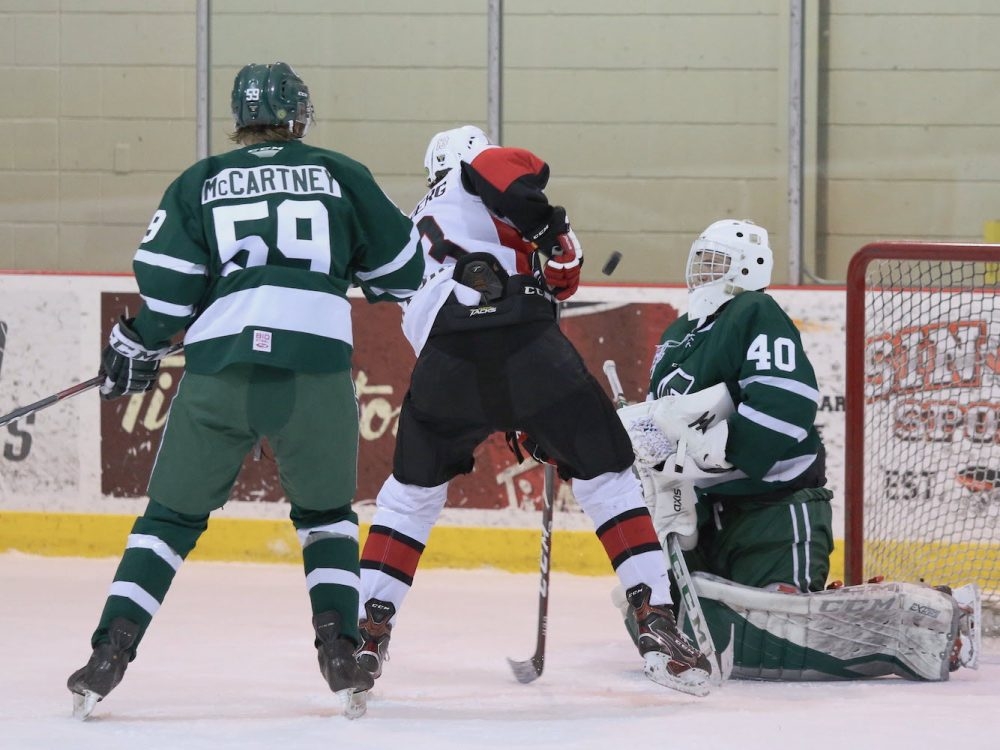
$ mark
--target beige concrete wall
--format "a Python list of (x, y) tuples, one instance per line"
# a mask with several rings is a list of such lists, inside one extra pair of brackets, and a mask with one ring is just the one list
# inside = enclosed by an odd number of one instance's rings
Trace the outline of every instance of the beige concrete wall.
[(826, 80), (821, 155), (825, 160), (819, 191), (819, 234), (816, 245), (829, 256), (827, 275), (843, 279), (851, 252), (872, 239), (909, 238), (932, 241), (982, 241), (984, 221), (1000, 217), (1000, 81), (1000, 4), (989, 0), (879, 0), (837, 0), (831, 3), (823, 35), (828, 41), (828, 53), (821, 63), (821, 78)]
[[(587, 251), (586, 279), (597, 282), (603, 259), (615, 248), (626, 253), (615, 281), (680, 281), (689, 242), (709, 222), (722, 216), (749, 217), (768, 227), (776, 254), (776, 282), (787, 279), (787, 171), (788, 7), (783, 0), (620, 0), (611, 7), (602, 0), (505, 0), (503, 141), (537, 150), (552, 166), (551, 198), (566, 205)], [(7, 136), (0, 146), (0, 268), (128, 271), (130, 258), (163, 189), (195, 156), (195, 1), (186, 0), (0, 0), (0, 72), (10, 84), (8, 106), (0, 115)], [(989, 0), (839, 0), (807, 4), (806, 268), (824, 277), (842, 279), (852, 252), (871, 239), (898, 237), (972, 241), (981, 239), (983, 222), (1000, 216), (996, 174), (1000, 155), (1000, 104), (990, 95), (1000, 88), (1000, 5)], [(308, 140), (346, 152), (369, 165), (398, 205), (407, 210), (422, 194), (422, 155), (432, 133), (463, 122), (486, 125), (486, 0), (296, 0), (215, 0), (212, 4), (212, 151), (227, 149), (229, 91), (234, 73), (245, 62), (283, 59), (293, 64), (311, 86), (319, 119)]]

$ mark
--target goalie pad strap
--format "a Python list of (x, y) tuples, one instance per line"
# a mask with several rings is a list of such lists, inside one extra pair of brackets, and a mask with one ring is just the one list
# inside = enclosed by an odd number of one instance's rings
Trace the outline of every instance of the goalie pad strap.
[(695, 572), (693, 581), (710, 623), (728, 638), (731, 624), (734, 630), (735, 662), (733, 676), (754, 679), (813, 680), (870, 677), (894, 674), (911, 679), (938, 681), (949, 679), (949, 659), (958, 631), (960, 610), (950, 595), (924, 585), (898, 582), (859, 585), (809, 594), (786, 594), (744, 586), (708, 574)]

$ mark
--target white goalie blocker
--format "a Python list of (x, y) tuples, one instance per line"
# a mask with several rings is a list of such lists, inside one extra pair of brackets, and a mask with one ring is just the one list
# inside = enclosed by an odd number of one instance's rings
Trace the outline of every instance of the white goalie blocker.
[[(741, 624), (736, 626), (736, 638), (747, 637), (748, 630), (769, 634), (793, 646), (833, 660), (855, 678), (874, 677), (895, 674), (912, 679), (943, 681), (958, 667), (976, 668), (981, 648), (981, 601), (979, 587), (972, 582), (950, 593), (926, 585), (900, 582), (871, 583), (806, 594), (790, 594), (745, 586), (698, 571), (692, 577), (699, 599), (715, 601), (732, 611)], [(802, 680), (845, 679), (844, 674), (834, 675), (823, 672), (823, 658), (795, 655), (788, 664), (778, 667), (753, 663), (737, 648), (737, 657), (732, 676), (753, 679)]]

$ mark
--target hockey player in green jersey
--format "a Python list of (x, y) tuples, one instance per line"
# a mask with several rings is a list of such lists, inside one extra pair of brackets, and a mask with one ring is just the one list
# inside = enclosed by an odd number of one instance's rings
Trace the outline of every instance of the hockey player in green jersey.
[(206, 528), (210, 513), (225, 504), (247, 452), (265, 436), (274, 454), (302, 549), (320, 671), (332, 690), (344, 696), (372, 685), (372, 677), (356, 663), (359, 566), (357, 517), (351, 506), (356, 484), (358, 421), (351, 369), (352, 333), (348, 287), (359, 285), (369, 301), (401, 301), (412, 295), (422, 281), (424, 263), (415, 226), (384, 194), (366, 167), (342, 154), (302, 143), (314, 113), (307, 86), (286, 63), (246, 65), (236, 74), (231, 99), (237, 149), (199, 161), (181, 174), (167, 189), (135, 254), (133, 267), (144, 303), (133, 318), (119, 320), (102, 355), (103, 399), (148, 391), (171, 339), (183, 330), (187, 369), (173, 401), (149, 485), (149, 505), (134, 525), (91, 642), (94, 651), (87, 664), (68, 678), (76, 715), (84, 718), (119, 683), (177, 571)]
[[(942, 680), (960, 664), (974, 665), (978, 650), (978, 591), (973, 584), (955, 592), (961, 604), (946, 591), (908, 583), (874, 583), (826, 591), (834, 534), (823, 443), (815, 425), (819, 395), (816, 378), (795, 324), (766, 291), (774, 264), (767, 231), (753, 222), (727, 219), (712, 223), (693, 243), (687, 260), (688, 310), (666, 329), (654, 353), (647, 401), (619, 411), (632, 439), (638, 470), (660, 539), (677, 533), (717, 650), (731, 649), (735, 676), (766, 679), (847, 679), (895, 674), (914, 679)], [(616, 598), (629, 624), (620, 592)]]
[(833, 542), (830, 500), (833, 494), (826, 486), (824, 447), (814, 423), (819, 395), (815, 375), (794, 323), (764, 290), (769, 285), (773, 261), (766, 230), (751, 223), (726, 220), (712, 224), (697, 241), (686, 266), (689, 291), (688, 311), (665, 330), (653, 358), (649, 391), (652, 398), (690, 394), (723, 382), (737, 408), (733, 414), (705, 432), (693, 431), (687, 447), (698, 467), (720, 473), (699, 482), (702, 512), (724, 515), (726, 534), (712, 522), (699, 535), (695, 566), (750, 586), (789, 585), (802, 592), (825, 588)]

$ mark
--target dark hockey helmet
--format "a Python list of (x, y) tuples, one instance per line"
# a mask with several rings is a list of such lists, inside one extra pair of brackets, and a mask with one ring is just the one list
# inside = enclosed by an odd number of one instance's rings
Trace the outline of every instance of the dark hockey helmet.
[(280, 61), (269, 65), (257, 64), (246, 64), (236, 75), (231, 96), (231, 108), (236, 128), (259, 126), (270, 126), (287, 127), (295, 137), (300, 138), (304, 136), (312, 120), (313, 108), (307, 86), (288, 64)]

